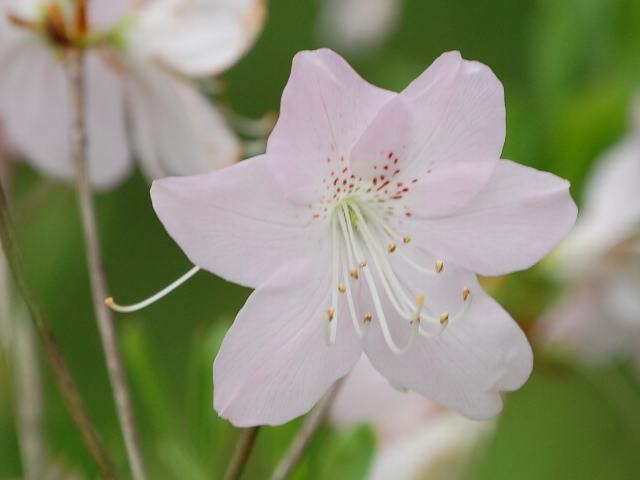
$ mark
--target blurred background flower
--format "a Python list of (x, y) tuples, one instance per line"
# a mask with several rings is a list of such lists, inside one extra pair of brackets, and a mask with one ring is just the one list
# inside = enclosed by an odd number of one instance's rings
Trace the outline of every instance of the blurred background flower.
[[(505, 85), (507, 108), (507, 141), (503, 156), (569, 179), (585, 223), (589, 219), (594, 181), (607, 169), (613, 176), (615, 151), (633, 142), (634, 97), (640, 89), (640, 3), (635, 0), (497, 0), (490, 2), (405, 0), (385, 37), (365, 53), (332, 44), (371, 83), (399, 91), (442, 52), (455, 49), (490, 66)], [(577, 259), (582, 272), (596, 271), (596, 286), (581, 297), (603, 303), (613, 289), (624, 301), (608, 299), (604, 310), (587, 307), (566, 339), (582, 350), (595, 351), (591, 335), (579, 340), (574, 334), (587, 325), (598, 327), (597, 340), (621, 339), (622, 348), (605, 349), (597, 362), (583, 362), (573, 348), (548, 348), (540, 334), (542, 317), (559, 324), (565, 321), (565, 314), (549, 316), (555, 307), (570, 302), (582, 281), (593, 277), (591, 273), (569, 274), (562, 265), (563, 248), (545, 265), (506, 277), (486, 279), (482, 283), (538, 343), (533, 376), (523, 389), (506, 397), (504, 410), (489, 433), (472, 440), (467, 463), (451, 478), (487, 480), (592, 479), (631, 480), (640, 472), (640, 381), (630, 358), (639, 347), (628, 327), (608, 315), (639, 295), (637, 284), (626, 280), (638, 271), (626, 255), (616, 260), (629, 232)], [(211, 410), (211, 364), (224, 334), (249, 291), (208, 275), (199, 275), (161, 303), (118, 321), (151, 479), (221, 478), (238, 433)], [(30, 163), (22, 162), (13, 177), (11, 201), (30, 279), (44, 304), (105, 441), (120, 466), (126, 463), (113, 408), (97, 332), (92, 321), (85, 266), (79, 253), (83, 245), (71, 188), (36, 173)], [(115, 297), (124, 302), (141, 299), (188, 269), (189, 263), (165, 233), (150, 206), (147, 179), (137, 171), (97, 199), (108, 275)], [(218, 72), (213, 101), (245, 117), (258, 118), (277, 109), (295, 51), (327, 45), (338, 34), (319, 37), (329, 0), (279, 0), (268, 3), (268, 20), (254, 47), (227, 71)], [(323, 426), (292, 478), (299, 479), (366, 479), (386, 444), (378, 432), (378, 420), (367, 416), (348, 427)], [(42, 369), (42, 425), (49, 457), (90, 479), (97, 471), (86, 454), (47, 371)], [(17, 408), (14, 357), (4, 351), (0, 357), (0, 479), (24, 478)], [(262, 429), (245, 478), (267, 478), (300, 423), (295, 421), (282, 427)], [(603, 218), (615, 223), (634, 208), (630, 198), (625, 206), (609, 209)], [(374, 6), (346, 31), (367, 30)], [(611, 191), (621, 195), (623, 184), (639, 184), (630, 169)], [(426, 434), (439, 431), (425, 417), (414, 415)], [(48, 88), (39, 73), (24, 78)], [(370, 388), (365, 396), (383, 396), (382, 390)], [(12, 98), (27, 104), (30, 98), (16, 93)], [(47, 138), (29, 138), (33, 149)], [(8, 72), (0, 63), (0, 86)], [(248, 137), (230, 122), (243, 142)], [(198, 78), (199, 85), (210, 85), (209, 78)], [(419, 449), (418, 439), (408, 444)], [(33, 107), (38, 119), (42, 109)]]
[(0, 4), (3, 19), (0, 23), (0, 38), (4, 39), (0, 52), (0, 111), (5, 119), (8, 136), (42, 174), (64, 179), (72, 178), (73, 170), (69, 155), (69, 112), (68, 89), (64, 69), (65, 46), (88, 45), (89, 51), (85, 64), (85, 86), (89, 166), (91, 181), (97, 187), (110, 188), (123, 180), (131, 172), (133, 157), (137, 158), (144, 173), (151, 178), (175, 174), (201, 173), (240, 160), (240, 144), (221, 113), (198, 90), (191, 80), (221, 73), (235, 62), (252, 44), (261, 29), (265, 15), (264, 3), (260, 0), (227, 1), (203, 0), (164, 0), (151, 2), (90, 0), (85, 13), (81, 2), (3, 0)]
[(607, 151), (597, 160), (585, 189), (584, 204), (580, 219), (572, 233), (558, 250), (555, 260), (560, 280), (567, 284), (567, 294), (546, 315), (541, 324), (542, 335), (561, 347), (570, 347), (587, 360), (608, 361), (630, 358), (640, 371), (640, 117), (640, 105), (636, 103), (633, 108), (630, 128), (625, 137)]

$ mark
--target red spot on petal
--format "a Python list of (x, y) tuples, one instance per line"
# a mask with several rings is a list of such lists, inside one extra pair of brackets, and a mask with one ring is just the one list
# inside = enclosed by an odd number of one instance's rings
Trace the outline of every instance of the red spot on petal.
[(391, 159), (393, 156), (393, 152), (389, 152), (389, 154), (387, 156), (388, 159)]

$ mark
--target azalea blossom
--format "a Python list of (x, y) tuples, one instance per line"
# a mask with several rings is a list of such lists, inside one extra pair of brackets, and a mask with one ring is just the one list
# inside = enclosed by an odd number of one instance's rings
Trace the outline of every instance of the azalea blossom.
[(482, 437), (491, 433), (493, 422), (478, 422), (469, 420), (412, 392), (405, 392), (392, 388), (388, 383), (371, 365), (364, 356), (359, 361), (350, 375), (346, 378), (337, 395), (331, 411), (331, 422), (339, 428), (347, 428), (366, 422), (371, 424), (377, 439), (376, 451), (367, 477), (371, 480), (382, 480), (392, 478), (396, 480), (409, 480), (419, 478), (443, 478), (450, 479), (463, 478)]
[(235, 425), (280, 424), (307, 412), (335, 381), (349, 373), (364, 352), (375, 368), (396, 387), (411, 390), (478, 420), (493, 416), (502, 408), (501, 391), (519, 388), (532, 369), (532, 352), (524, 334), (507, 313), (481, 289), (474, 273), (498, 275), (532, 266), (564, 237), (573, 224), (577, 210), (568, 192), (568, 181), (500, 158), (505, 136), (505, 110), (502, 85), (490, 70), (481, 63), (463, 60), (458, 52), (446, 53), (399, 94), (367, 84), (339, 55), (325, 49), (297, 53), (282, 99), (280, 117), (268, 141), (265, 154), (209, 174), (154, 181), (151, 191), (154, 208), (165, 227), (194, 264), (235, 283), (255, 288), (227, 334), (214, 364), (214, 408)]
[(321, 13), (319, 19), (319, 31), (323, 40), (340, 49), (355, 54), (361, 54), (369, 52), (380, 46), (395, 30), (399, 22), (404, 5), (404, 0), (322, 0), (321, 5)]
[(240, 156), (239, 143), (222, 116), (189, 79), (218, 74), (233, 64), (252, 44), (263, 23), (265, 8), (263, 0), (96, 0), (72, 2), (35, 0), (0, 0), (0, 108), (11, 139), (33, 166), (44, 174), (63, 179), (73, 178), (73, 168), (69, 153), (69, 124), (68, 87), (63, 65), (66, 48), (80, 47), (87, 50), (84, 68), (89, 167), (92, 184), (103, 189), (114, 186), (129, 174), (133, 166), (132, 157), (139, 158), (142, 170), (150, 179), (171, 174), (199, 174), (236, 161)]
[(640, 102), (635, 108), (632, 129), (626, 137), (603, 155), (596, 165), (585, 192), (584, 208), (574, 230), (555, 255), (557, 270), (569, 287), (566, 296), (550, 311), (544, 315), (540, 335), (547, 340), (571, 347), (588, 360), (602, 361), (629, 355), (640, 367), (640, 190), (637, 185), (640, 178)]

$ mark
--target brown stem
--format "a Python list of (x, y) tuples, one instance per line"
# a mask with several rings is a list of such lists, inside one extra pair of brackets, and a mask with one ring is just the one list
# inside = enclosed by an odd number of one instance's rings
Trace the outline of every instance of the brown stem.
[(308, 446), (325, 419), (343, 380), (342, 379), (337, 381), (305, 418), (302, 425), (271, 476), (269, 480), (284, 480), (291, 474), (302, 458)]
[(224, 477), (224, 480), (238, 480), (241, 476), (253, 448), (260, 427), (251, 427), (243, 430), (236, 446), (234, 453)]
[(0, 240), (16, 285), (29, 311), (37, 329), (46, 359), (69, 412), (76, 426), (81, 434), (86, 447), (97, 465), (103, 478), (109, 480), (114, 480), (119, 477), (107, 452), (88, 413), (83, 399), (72, 376), (49, 322), (26, 281), (26, 277), (21, 260), (21, 255), (15, 237), (4, 192), (0, 182)]
[(69, 81), (71, 124), (71, 153), (75, 170), (77, 195), (84, 234), (86, 254), (95, 314), (106, 360), (108, 374), (111, 384), (120, 425), (124, 438), (127, 453), (134, 480), (145, 480), (146, 477), (136, 429), (136, 424), (127, 381), (113, 320), (111, 313), (104, 304), (104, 300), (107, 296), (107, 286), (103, 268), (101, 251), (98, 234), (94, 201), (90, 186), (87, 159), (87, 144), (85, 114), (83, 59), (82, 52), (73, 50), (68, 53), (67, 70)]

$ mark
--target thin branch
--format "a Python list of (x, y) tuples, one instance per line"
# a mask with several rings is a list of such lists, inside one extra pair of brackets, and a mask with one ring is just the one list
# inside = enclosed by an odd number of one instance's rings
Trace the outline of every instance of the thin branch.
[(22, 461), (26, 479), (31, 480), (42, 479), (46, 470), (47, 458), (45, 439), (42, 428), (43, 401), (39, 359), (37, 352), (34, 332), (32, 326), (25, 321), (28, 314), (24, 308), (18, 307), (21, 311), (16, 314), (15, 337), (15, 350), (13, 360), (16, 376), (16, 406), (18, 414), (17, 429)]
[(99, 330), (116, 407), (130, 465), (134, 480), (146, 480), (145, 472), (135, 424), (136, 424), (129, 390), (112, 315), (103, 302), (107, 295), (107, 287), (103, 268), (101, 250), (98, 236), (95, 207), (90, 185), (87, 158), (87, 143), (85, 113), (83, 62), (82, 51), (69, 51), (67, 61), (67, 70), (69, 81), (71, 124), (71, 152), (75, 171), (77, 196), (80, 209), (85, 241), (85, 247), (95, 314)]
[(284, 480), (291, 474), (302, 458), (311, 441), (325, 419), (340, 387), (343, 379), (337, 381), (305, 418), (302, 425), (271, 476), (269, 480)]
[(69, 412), (84, 441), (85, 445), (98, 467), (103, 478), (109, 480), (114, 480), (118, 478), (112, 462), (87, 411), (84, 400), (79, 391), (61, 351), (52, 329), (43, 311), (28, 286), (23, 266), (21, 260), (21, 255), (15, 237), (4, 192), (0, 183), (0, 240), (16, 285), (23, 298), (37, 329), (46, 359)]
[(236, 446), (234, 453), (224, 477), (224, 480), (236, 480), (240, 479), (249, 457), (252, 451), (260, 427), (251, 427), (243, 430)]

